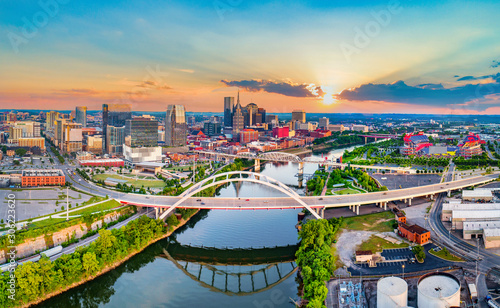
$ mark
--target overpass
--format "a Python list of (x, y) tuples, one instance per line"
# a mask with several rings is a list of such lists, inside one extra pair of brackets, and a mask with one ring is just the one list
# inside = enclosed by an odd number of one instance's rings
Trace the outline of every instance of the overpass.
[(263, 161), (288, 162), (297, 163), (299, 164), (299, 176), (303, 174), (303, 167), (305, 163), (320, 164), (320, 165), (337, 167), (342, 169), (349, 167), (366, 170), (377, 170), (392, 171), (406, 173), (412, 173), (417, 172), (409, 167), (396, 167), (386, 166), (362, 165), (343, 163), (339, 163), (319, 158), (311, 157), (300, 158), (299, 156), (292, 154), (281, 152), (266, 152), (257, 154), (252, 152), (244, 152), (236, 154), (230, 154), (206, 151), (195, 151), (195, 152), (208, 157), (231, 159), (239, 158), (244, 159), (253, 159), (255, 162), (255, 171), (260, 171), (260, 162)]
[(369, 137), (370, 138), (374, 138), (375, 142), (376, 141), (379, 139), (397, 139), (399, 136), (396, 134), (367, 134), (363, 135), (357, 135), (365, 138), (365, 145), (367, 142)]
[[(386, 209), (388, 202), (397, 200), (404, 201), (411, 205), (412, 199), (418, 197), (428, 197), (433, 199), (435, 195), (443, 192), (449, 194), (454, 190), (458, 190), (468, 187), (483, 184), (497, 179), (498, 174), (480, 176), (449, 182), (389, 191), (350, 195), (316, 196), (312, 197), (300, 196), (280, 182), (257, 173), (241, 171), (218, 174), (210, 177), (192, 187), (181, 196), (147, 196), (135, 194), (124, 194), (117, 199), (120, 203), (148, 207), (154, 207), (162, 219), (164, 218), (177, 207), (184, 208), (218, 209), (223, 210), (253, 210), (288, 209), (307, 208), (315, 218), (322, 218), (325, 208), (340, 207), (348, 207), (358, 214), (360, 205), (375, 204)], [(285, 197), (264, 198), (260, 197), (246, 198), (215, 198), (209, 197), (197, 198), (193, 196), (207, 188), (231, 182), (252, 182), (270, 187), (283, 193)]]

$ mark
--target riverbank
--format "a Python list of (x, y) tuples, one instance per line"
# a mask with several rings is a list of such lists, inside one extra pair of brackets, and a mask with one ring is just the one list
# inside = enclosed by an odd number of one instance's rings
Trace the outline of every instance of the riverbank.
[(178, 229), (184, 226), (191, 218), (197, 214), (200, 210), (198, 210), (188, 217), (189, 218), (179, 220), (179, 224), (172, 229), (161, 236), (151, 240), (142, 247), (138, 249), (131, 253), (121, 260), (117, 261), (112, 264), (105, 267), (95, 274), (88, 277), (84, 279), (74, 283), (60, 290), (49, 293), (40, 298), (36, 300), (20, 306), (14, 306), (17, 307), (23, 307), (21, 308), (30, 307), (39, 304), (48, 299), (61, 294), (71, 289), (86, 283), (114, 269), (119, 266), (151, 245), (158, 241), (168, 237), (174, 233)]
[(345, 149), (350, 147), (359, 145), (363, 145), (365, 143), (362, 141), (360, 142), (355, 142), (344, 144), (339, 145), (332, 142), (322, 143), (323, 144), (313, 145), (312, 148), (312, 152), (318, 152), (327, 150), (340, 149)]

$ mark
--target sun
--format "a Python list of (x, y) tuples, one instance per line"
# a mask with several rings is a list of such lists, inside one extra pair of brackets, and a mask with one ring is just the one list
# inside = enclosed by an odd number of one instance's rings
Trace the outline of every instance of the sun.
[(337, 102), (337, 100), (332, 96), (335, 94), (333, 88), (329, 86), (321, 86), (321, 88), (324, 92), (325, 93), (323, 97), (323, 104), (326, 105), (331, 105)]

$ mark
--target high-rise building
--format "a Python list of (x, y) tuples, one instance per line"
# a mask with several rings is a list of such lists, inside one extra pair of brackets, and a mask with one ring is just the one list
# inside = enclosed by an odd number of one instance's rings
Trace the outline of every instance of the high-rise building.
[[(124, 126), (120, 127), (117, 127), (108, 125), (107, 128), (106, 137), (107, 139), (105, 143), (107, 147), (106, 149), (106, 153), (111, 154), (119, 154), (123, 153), (123, 145), (125, 142), (125, 128)], [(101, 143), (102, 145), (102, 140)]]
[(266, 123), (266, 110), (263, 108), (258, 108), (258, 114), (257, 112), (256, 123), (254, 124)]
[(259, 139), (259, 135), (258, 131), (251, 129), (244, 129), (239, 132), (240, 136), (240, 140), (239, 138), (240, 143), (245, 144), (253, 141), (257, 141)]
[(165, 126), (165, 142), (167, 146), (185, 146), (187, 141), (187, 126), (186, 121), (185, 110), (184, 106), (180, 105), (168, 105), (166, 113)]
[(78, 152), (82, 151), (83, 142), (82, 125), (79, 123), (70, 122), (66, 122), (63, 128), (64, 131), (63, 136), (63, 140), (60, 147), (64, 151), (68, 153)]
[(126, 120), (125, 131), (125, 145), (132, 147), (153, 147), (158, 146), (158, 121), (152, 119), (140, 117)]
[(59, 113), (54, 111), (49, 111), (51, 112), (47, 112), (46, 121), (46, 129), (48, 130), (52, 130), (54, 129), (56, 120), (59, 118)]
[(277, 125), (278, 121), (278, 116), (276, 115), (266, 115), (265, 120), (266, 118), (265, 122), (269, 124), (272, 124), (273, 122), (274, 121)]
[(292, 113), (292, 120), (294, 120), (298, 122), (305, 123), (306, 121), (306, 112), (303, 110), (294, 110)]
[(100, 135), (95, 135), (93, 136), (87, 136), (87, 150), (93, 153), (100, 154), (102, 153), (103, 145), (102, 136)]
[(131, 108), (130, 104), (103, 104), (102, 114), (103, 114), (102, 128), (103, 132), (103, 153), (105, 153), (108, 148), (106, 144), (107, 138), (106, 136), (107, 132), (107, 127), (108, 125), (116, 127), (121, 127), (125, 126), (125, 121), (132, 118)]
[(203, 131), (205, 135), (210, 136), (217, 136), (221, 134), (221, 127), (220, 123), (214, 122), (206, 122), (205, 124), (204, 122), (204, 127)]
[(224, 100), (224, 126), (229, 127), (233, 126), (232, 125), (232, 121), (234, 105), (234, 97), (225, 97)]
[(21, 137), (22, 139), (22, 135), (23, 131), (21, 127), (13, 126), (9, 128), (9, 135), (8, 142), (11, 143), (16, 144)]
[(241, 106), (239, 100), (239, 94), (238, 96), (238, 100), (233, 112), (232, 125), (233, 137), (237, 135), (240, 131), (244, 129), (244, 118)]
[(75, 111), (76, 113), (75, 122), (82, 124), (83, 128), (87, 126), (87, 107), (85, 106), (77, 106)]
[(323, 129), (327, 129), (329, 124), (329, 118), (323, 117), (319, 119), (319, 127)]

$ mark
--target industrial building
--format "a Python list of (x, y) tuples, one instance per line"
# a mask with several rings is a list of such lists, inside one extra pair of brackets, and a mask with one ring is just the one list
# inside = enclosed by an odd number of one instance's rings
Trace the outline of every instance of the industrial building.
[(445, 203), (442, 208), (441, 219), (442, 221), (446, 221), (450, 222), (452, 221), (453, 211), (458, 210), (466, 211), (487, 210), (500, 210), (500, 203), (489, 203), (479, 204), (475, 203), (473, 204), (449, 203)]
[(61, 186), (65, 184), (65, 175), (61, 169), (48, 170), (42, 169), (32, 169), (28, 170), (22, 170), (22, 176), (21, 183), (22, 187), (48, 186), (57, 185), (61, 185)]
[(492, 191), (489, 189), (475, 189), (473, 190), (463, 190), (462, 193), (462, 200), (465, 201), (472, 201), (470, 202), (483, 201), (488, 202), (492, 201), (493, 197)]

